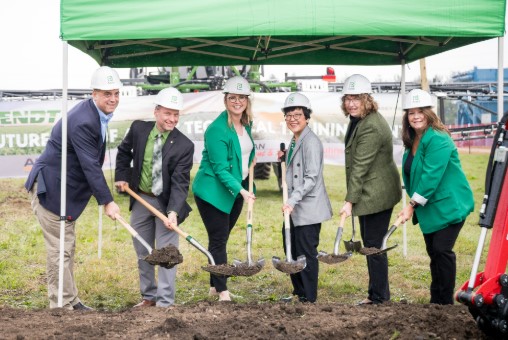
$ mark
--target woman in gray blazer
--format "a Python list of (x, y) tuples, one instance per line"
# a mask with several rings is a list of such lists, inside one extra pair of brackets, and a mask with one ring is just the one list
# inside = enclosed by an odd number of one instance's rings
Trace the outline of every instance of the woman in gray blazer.
[[(401, 199), (401, 184), (399, 172), (393, 159), (393, 145), (391, 128), (378, 111), (378, 106), (371, 95), (372, 91), (370, 81), (362, 75), (356, 74), (346, 79), (343, 90), (342, 109), (345, 115), (350, 118), (345, 140), (345, 156), (347, 192), (341, 214), (345, 212), (348, 217), (353, 214), (359, 216), (361, 236), (365, 247), (372, 247), (381, 248), (383, 238), (388, 229), (393, 208)], [(368, 297), (358, 304), (382, 303), (390, 300), (390, 295), (388, 277), (388, 262), (386, 254), (367, 257), (367, 262), (369, 277)]]
[[(291, 254), (296, 261), (297, 256), (305, 255), (307, 264), (306, 268), (301, 272), (290, 275), (293, 287), (293, 295), (296, 295), (301, 302), (315, 302), (317, 298), (318, 275), (319, 267), (317, 258), (321, 223), (331, 218), (332, 214), (331, 206), (324, 183), (323, 174), (323, 147), (321, 141), (308, 127), (311, 112), (311, 106), (308, 98), (299, 93), (292, 93), (286, 98), (283, 109), (285, 119), (288, 129), (292, 131), (294, 135), (291, 141), (289, 150), (286, 154), (286, 181), (288, 189), (288, 199), (283, 205), (282, 210), (290, 213)], [(285, 249), (285, 234), (283, 229), (283, 240)], [(286, 301), (291, 299), (286, 297)]]

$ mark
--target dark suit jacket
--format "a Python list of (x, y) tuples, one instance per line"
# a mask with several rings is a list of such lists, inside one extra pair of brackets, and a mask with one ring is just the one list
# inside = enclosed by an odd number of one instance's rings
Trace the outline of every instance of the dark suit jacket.
[[(160, 205), (165, 212), (174, 211), (178, 214), (178, 222), (181, 223), (189, 214), (192, 209), (186, 202), (190, 180), (190, 173), (193, 163), (194, 143), (176, 128), (169, 135), (163, 147), (162, 153), (163, 157), (162, 161), (163, 171), (163, 192), (157, 197)], [(115, 181), (124, 181), (128, 182), (131, 189), (136, 192), (139, 192), (139, 186), (143, 161), (147, 140), (150, 133), (154, 126), (155, 122), (151, 121), (134, 121), (131, 126), (126, 136), (118, 148), (118, 152), (116, 160)], [(135, 200), (131, 196), (130, 210)]]
[[(67, 180), (66, 217), (69, 221), (76, 220), (84, 210), (93, 194), (100, 205), (114, 201), (104, 176), (102, 168), (105, 154), (105, 144), (102, 139), (99, 113), (93, 102), (93, 98), (81, 102), (68, 112), (67, 155)], [(62, 147), (62, 124), (61, 119), (53, 128), (45, 149), (34, 165), (25, 184), (26, 189), (30, 190), (37, 179), (38, 185), (37, 193), (41, 206), (59, 216), (60, 212), (61, 159)]]

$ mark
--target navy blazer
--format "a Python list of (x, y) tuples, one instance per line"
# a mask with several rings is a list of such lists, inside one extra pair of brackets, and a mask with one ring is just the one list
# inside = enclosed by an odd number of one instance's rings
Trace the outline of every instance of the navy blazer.
[[(79, 103), (68, 112), (67, 155), (66, 220), (75, 221), (84, 210), (93, 194), (100, 205), (110, 203), (113, 199), (102, 170), (105, 154), (105, 144), (102, 139), (99, 113), (92, 98)], [(60, 119), (53, 128), (45, 149), (41, 156), (37, 159), (31, 171), (25, 184), (26, 190), (31, 190), (35, 181), (38, 182), (37, 194), (41, 205), (60, 217), (61, 169), (62, 137), (62, 123)]]
[[(176, 128), (174, 128), (169, 135), (166, 140), (162, 150), (162, 163), (163, 189), (161, 194), (157, 197), (160, 205), (164, 212), (175, 211), (178, 216), (178, 223), (182, 223), (192, 210), (186, 201), (190, 182), (190, 172), (193, 165), (194, 143)], [(133, 122), (125, 138), (119, 146), (116, 160), (115, 181), (123, 181), (128, 182), (131, 189), (138, 193), (144, 156), (148, 137), (154, 126), (155, 121), (138, 121)], [(130, 202), (130, 209), (132, 209), (135, 199), (131, 197)]]

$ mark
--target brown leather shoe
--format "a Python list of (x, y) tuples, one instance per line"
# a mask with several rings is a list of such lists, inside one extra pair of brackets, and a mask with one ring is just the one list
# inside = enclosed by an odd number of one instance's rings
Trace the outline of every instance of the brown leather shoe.
[(154, 301), (143, 299), (142, 301), (134, 306), (133, 307), (133, 308), (142, 307), (152, 307), (156, 305), (156, 302)]

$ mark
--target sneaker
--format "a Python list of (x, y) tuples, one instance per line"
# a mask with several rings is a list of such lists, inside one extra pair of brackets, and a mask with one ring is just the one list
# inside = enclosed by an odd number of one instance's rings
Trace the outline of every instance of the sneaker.
[(73, 306), (72, 305), (73, 310), (78, 311), (93, 311), (93, 308), (87, 306), (80, 302), (78, 302), (78, 303)]

